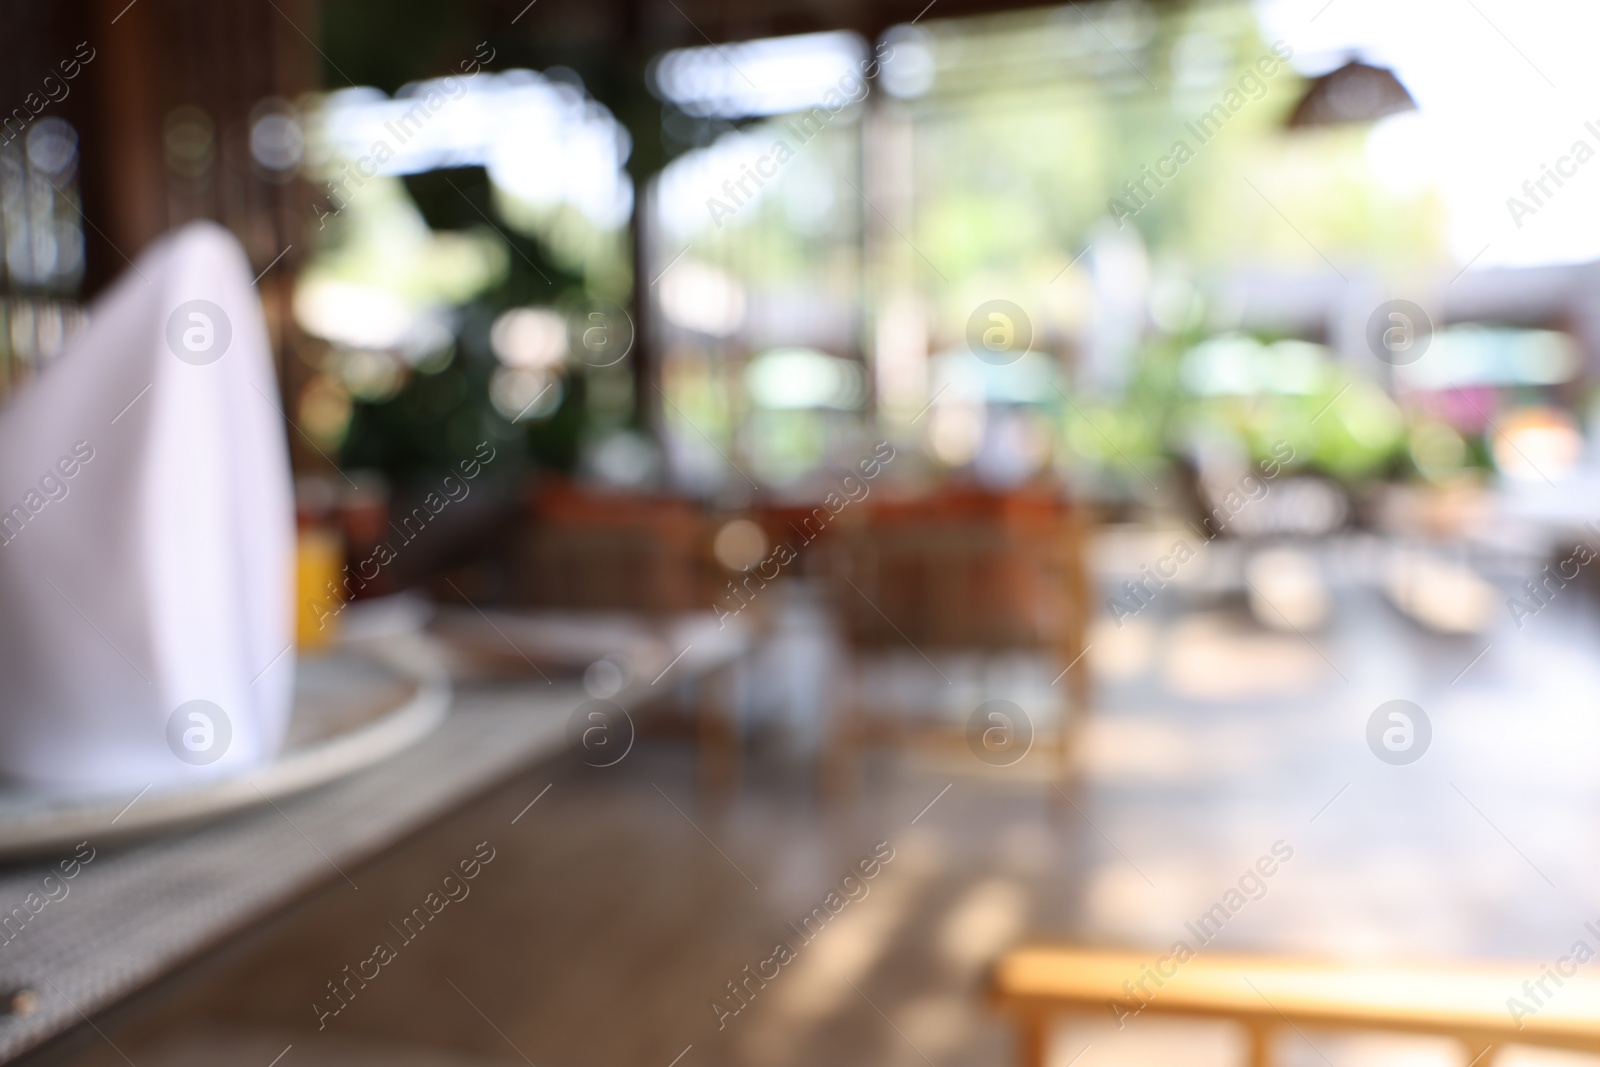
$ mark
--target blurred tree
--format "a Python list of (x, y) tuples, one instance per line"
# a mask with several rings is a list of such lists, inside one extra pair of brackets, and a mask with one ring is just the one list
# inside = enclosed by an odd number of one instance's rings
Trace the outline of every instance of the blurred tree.
[[(356, 402), (339, 454), (345, 465), (378, 468), (399, 481), (469, 450), (486, 436), (523, 445), (520, 458), (539, 466), (568, 471), (576, 467), (588, 427), (588, 383), (581, 363), (566, 371), (556, 411), (515, 426), (490, 402), (490, 383), (499, 365), (488, 339), (497, 315), (513, 307), (575, 306), (591, 295), (626, 304), (630, 301), (632, 255), (628, 235), (595, 235), (593, 227), (574, 223), (572, 213), (532, 214), (497, 190), (481, 166), (407, 175), (404, 186), (432, 230), (487, 233), (506, 248), (506, 269), (498, 282), (457, 308), (455, 346), (441, 370), (424, 363), (393, 396)], [(410, 81), (456, 73), (461, 59), (491, 53), (490, 69), (532, 68), (575, 85), (605, 104), (629, 129), (633, 146), (629, 167), (637, 186), (661, 158), (659, 106), (644, 88), (644, 55), (636, 48), (615, 46), (618, 28), (579, 21), (550, 32), (536, 11), (523, 20), (492, 2), (443, 6), (416, 0), (330, 0), (322, 6), (322, 49), (328, 86), (369, 85), (391, 94)], [(374, 26), (391, 27), (391, 32), (373, 33)]]

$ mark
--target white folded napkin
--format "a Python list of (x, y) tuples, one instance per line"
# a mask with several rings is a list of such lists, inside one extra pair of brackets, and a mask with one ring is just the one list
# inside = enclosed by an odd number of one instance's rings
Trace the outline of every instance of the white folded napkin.
[(218, 225), (196, 222), (160, 240), (91, 308), (87, 329), (0, 414), (0, 776), (77, 792), (113, 792), (230, 773), (270, 759), (281, 745), (289, 719), (294, 671), (291, 604), (294, 533), (289, 462), (269, 339), (246, 257), (235, 239)]

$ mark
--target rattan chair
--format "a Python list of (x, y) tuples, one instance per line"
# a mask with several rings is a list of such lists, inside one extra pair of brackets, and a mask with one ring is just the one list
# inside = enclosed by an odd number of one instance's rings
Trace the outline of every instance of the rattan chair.
[(911, 651), (929, 662), (928, 682), (941, 685), (940, 660), (956, 653), (990, 657), (1019, 652), (1043, 653), (1054, 660), (1055, 720), (1031, 723), (1045, 749), (1045, 728), (1053, 728), (1058, 777), (1069, 775), (1077, 738), (1090, 706), (1090, 678), (1085, 656), (1092, 601), (1084, 549), (1084, 524), (1077, 508), (1058, 495), (1028, 491), (998, 493), (954, 487), (915, 499), (865, 501), (858, 515), (843, 514), (831, 557), (832, 596), (852, 663), (847, 696), (839, 701), (828, 776), (835, 785), (851, 781), (859, 750), (874, 744), (903, 744), (923, 739), (975, 744), (969, 731), (931, 723), (926, 715), (886, 714), (872, 703), (869, 681), (886, 656)]

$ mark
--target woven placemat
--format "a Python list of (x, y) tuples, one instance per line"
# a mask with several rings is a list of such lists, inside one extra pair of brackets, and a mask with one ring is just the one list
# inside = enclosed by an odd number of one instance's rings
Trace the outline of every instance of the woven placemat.
[[(0, 1016), (0, 1062), (9, 1061), (74, 1026), (331, 880), (343, 879), (360, 864), (430, 819), (564, 745), (567, 715), (588, 697), (579, 687), (539, 685), (511, 694), (462, 696), (438, 731), (386, 762), (319, 789), (228, 817), (213, 824), (133, 845), (66, 848), (54, 860), (4, 868), (0, 881), (0, 990), (27, 990), (35, 1002), (30, 1013)], [(71, 880), (58, 867), (82, 854)]]

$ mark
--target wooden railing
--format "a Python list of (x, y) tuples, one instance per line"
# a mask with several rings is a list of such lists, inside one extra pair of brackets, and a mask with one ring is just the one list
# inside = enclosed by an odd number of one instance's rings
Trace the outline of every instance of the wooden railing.
[(1600, 1053), (1600, 965), (1593, 974), (1568, 956), (1557, 962), (1563, 974), (1541, 964), (1359, 966), (1275, 958), (1202, 954), (1180, 964), (1175, 957), (1162, 957), (1162, 972), (1152, 979), (1156, 953), (1058, 947), (1024, 947), (1004, 955), (993, 972), (990, 993), (996, 1005), (1018, 1026), (1018, 1065), (1044, 1067), (1049, 1061), (1050, 1034), (1062, 1014), (1090, 1012), (1132, 1027), (1145, 1014), (1231, 1020), (1248, 1034), (1250, 1067), (1270, 1067), (1273, 1039), (1282, 1029), (1384, 1031), (1449, 1037), (1463, 1045), (1462, 1064), (1489, 1067), (1497, 1051), (1510, 1043)]

